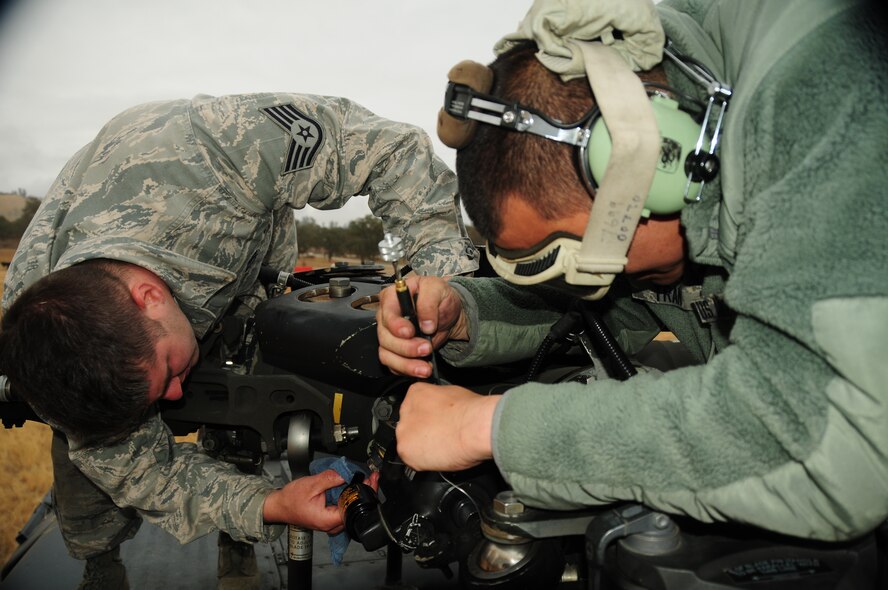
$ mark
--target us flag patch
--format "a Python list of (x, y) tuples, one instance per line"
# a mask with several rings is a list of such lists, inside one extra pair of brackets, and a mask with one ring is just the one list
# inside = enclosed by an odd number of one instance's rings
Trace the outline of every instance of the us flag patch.
[(318, 122), (301, 112), (292, 104), (281, 105), (261, 108), (260, 110), (276, 124), (287, 132), (291, 139), (283, 164), (281, 176), (311, 167), (318, 152), (323, 142), (323, 132)]

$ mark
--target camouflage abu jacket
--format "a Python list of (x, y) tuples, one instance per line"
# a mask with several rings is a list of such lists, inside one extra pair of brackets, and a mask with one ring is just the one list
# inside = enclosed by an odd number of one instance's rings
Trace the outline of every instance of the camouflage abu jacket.
[[(454, 175), (434, 154), (428, 137), (417, 127), (387, 120), (344, 98), (283, 94), (254, 94), (149, 103), (128, 110), (111, 120), (94, 139), (69, 161), (50, 189), (21, 242), (9, 270), (4, 288), (3, 309), (7, 309), (18, 294), (48, 273), (91, 259), (106, 258), (134, 263), (155, 273), (168, 284), (199, 338), (205, 335), (236, 298), (254, 292), (260, 267), (292, 268), (297, 256), (294, 211), (308, 204), (320, 209), (340, 208), (353, 195), (368, 195), (370, 208), (388, 230), (404, 237), (411, 265), (422, 274), (457, 274), (477, 269), (477, 255), (462, 226)], [(274, 532), (262, 525), (262, 504), (271, 486), (259, 478), (248, 477), (174, 442), (157, 415), (121, 444), (96, 450), (79, 449), (73, 440), (70, 459), (120, 506), (131, 506), (185, 542), (218, 528), (241, 540), (265, 539)]]

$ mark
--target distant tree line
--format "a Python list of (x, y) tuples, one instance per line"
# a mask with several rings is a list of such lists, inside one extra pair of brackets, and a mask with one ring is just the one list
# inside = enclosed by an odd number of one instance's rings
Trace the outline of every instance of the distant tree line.
[(314, 218), (308, 217), (297, 219), (297, 236), (298, 246), (301, 253), (312, 252), (321, 253), (329, 260), (342, 256), (349, 255), (359, 258), (362, 263), (370, 263), (379, 258), (378, 243), (383, 238), (384, 232), (382, 220), (370, 214), (363, 217), (351, 221), (345, 226), (341, 226), (334, 222), (330, 222), (328, 226), (319, 225)]
[[(326, 226), (319, 224), (311, 217), (297, 218), (297, 239), (300, 253), (313, 252), (323, 254), (329, 261), (340, 256), (350, 255), (359, 258), (362, 263), (370, 263), (379, 260), (378, 242), (383, 239), (384, 231), (382, 221), (373, 215), (369, 214), (342, 226), (332, 222)], [(467, 229), (469, 237), (477, 244), (482, 242), (478, 232), (470, 225)]]

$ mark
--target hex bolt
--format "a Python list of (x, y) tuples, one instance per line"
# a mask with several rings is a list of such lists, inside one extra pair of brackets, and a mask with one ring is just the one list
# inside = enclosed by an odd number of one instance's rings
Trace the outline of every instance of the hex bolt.
[(504, 491), (497, 494), (493, 501), (493, 509), (496, 514), (503, 516), (515, 516), (523, 513), (525, 509), (524, 504), (517, 499), (513, 492), (509, 491)]
[(346, 277), (334, 277), (329, 280), (329, 296), (332, 298), (342, 298), (348, 296), (351, 292), (350, 279)]

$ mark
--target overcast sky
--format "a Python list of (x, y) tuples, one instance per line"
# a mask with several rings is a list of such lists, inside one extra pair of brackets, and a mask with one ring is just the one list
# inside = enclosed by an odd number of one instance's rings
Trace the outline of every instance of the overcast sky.
[[(12, 0), (0, 17), (0, 191), (27, 190), (30, 195), (43, 196), (66, 160), (94, 137), (107, 120), (126, 108), (146, 101), (248, 92), (281, 91), (346, 96), (383, 116), (420, 125), (432, 136), (437, 153), (452, 168), (453, 152), (438, 141), (433, 128), (450, 67), (464, 58), (488, 63), (493, 58), (492, 45), (503, 35), (514, 30), (532, 2), (528, 0)], [(364, 197), (339, 212), (303, 211), (324, 223), (346, 221), (370, 213)]]

